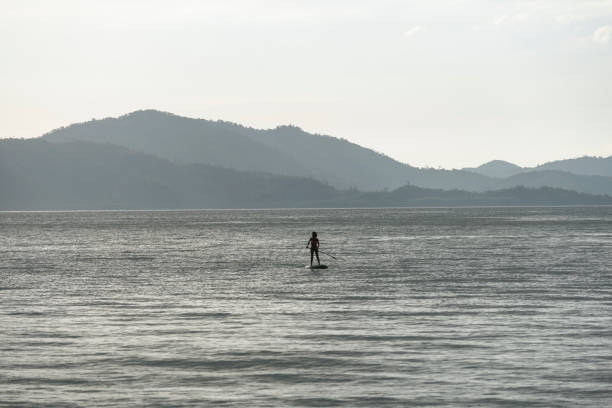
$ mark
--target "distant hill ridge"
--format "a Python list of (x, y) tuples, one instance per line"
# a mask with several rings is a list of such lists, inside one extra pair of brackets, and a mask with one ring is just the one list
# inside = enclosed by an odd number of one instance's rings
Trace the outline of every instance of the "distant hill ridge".
[(534, 168), (536, 170), (559, 170), (582, 175), (592, 175), (612, 177), (612, 156), (606, 157), (600, 157), (585, 156), (577, 158), (554, 161), (545, 163)]
[[(295, 126), (282, 126), (272, 129), (256, 129), (229, 122), (188, 118), (154, 110), (142, 110), (118, 117), (79, 123), (52, 131), (42, 136), (44, 140), (55, 142), (82, 140), (115, 144), (139, 152), (169, 160), (177, 164), (204, 164), (246, 171), (262, 172), (287, 176), (313, 178), (339, 189), (355, 188), (364, 191), (377, 191), (392, 190), (408, 184), (420, 187), (449, 190), (457, 189), (478, 192), (524, 185), (534, 187), (572, 188), (579, 192), (598, 194), (612, 194), (612, 177), (570, 174), (565, 168), (579, 169), (584, 158), (566, 165), (559, 162), (552, 162), (533, 169), (523, 169), (508, 162), (494, 161), (474, 169), (451, 170), (421, 169), (397, 161), (385, 155), (339, 138), (309, 133)], [(603, 173), (607, 162), (598, 162), (590, 168)], [(518, 176), (528, 173), (532, 176)]]
[(582, 194), (572, 191), (545, 187), (536, 189), (520, 187), (480, 193), (455, 190), (437, 190), (408, 185), (388, 192), (363, 192), (356, 190), (341, 191), (313, 179), (234, 170), (203, 164), (177, 164), (164, 159), (111, 144), (85, 141), (59, 142), (53, 143), (39, 139), (0, 139), (0, 210), (67, 210), (241, 208), (317, 207), (448, 206), (499, 205), (612, 205), (612, 196)]
[(199, 163), (250, 171), (258, 171), (291, 176), (312, 177), (340, 189), (353, 188), (366, 191), (377, 191), (397, 188), (408, 183), (419, 186), (446, 189), (458, 188), (473, 191), (484, 191), (493, 185), (487, 177), (465, 171), (449, 170), (419, 169), (399, 162), (389, 157), (345, 140), (329, 136), (310, 134), (295, 126), (282, 126), (267, 130), (250, 128), (230, 122), (193, 119), (153, 110), (135, 111), (117, 118), (109, 118), (76, 124), (54, 130), (41, 137), (46, 140), (54, 142), (83, 140), (116, 144), (140, 152), (157, 156), (179, 164)]
[(471, 171), (485, 176), (497, 178), (503, 178), (510, 177), (516, 174), (520, 173), (524, 171), (524, 169), (514, 164), (501, 160), (494, 160), (474, 168), (464, 168), (463, 170)]
[(533, 171), (556, 170), (571, 173), (578, 175), (591, 175), (608, 177), (612, 177), (612, 156), (606, 157), (583, 156), (583, 157), (548, 162), (531, 168), (518, 166), (514, 164), (501, 160), (493, 160), (475, 168), (464, 168), (463, 170), (471, 171), (488, 177), (503, 178), (510, 177), (523, 172)]
[(56, 142), (61, 141), (84, 140), (117, 144), (137, 151), (158, 156), (180, 164), (201, 163), (249, 171), (260, 171), (283, 175), (313, 177), (340, 188), (355, 187), (367, 190), (395, 187), (405, 184), (406, 179), (403, 171), (407, 166), (388, 157), (344, 140), (327, 136), (313, 135), (293, 126), (282, 126), (268, 130), (259, 130), (228, 122), (188, 118), (153, 110), (143, 110), (115, 118), (109, 118), (76, 124), (55, 130), (43, 135), (44, 139)]

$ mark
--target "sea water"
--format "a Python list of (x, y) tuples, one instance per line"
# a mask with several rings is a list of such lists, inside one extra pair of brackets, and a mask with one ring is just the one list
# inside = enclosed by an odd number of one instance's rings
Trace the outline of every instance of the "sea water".
[[(584, 208), (519, 208), (189, 211), (145, 212), (0, 212), (0, 406), (285, 406), (612, 407), (612, 207)], [(315, 272), (304, 268), (310, 261), (306, 244), (312, 231), (318, 231), (322, 249), (338, 259), (320, 254), (329, 269)]]

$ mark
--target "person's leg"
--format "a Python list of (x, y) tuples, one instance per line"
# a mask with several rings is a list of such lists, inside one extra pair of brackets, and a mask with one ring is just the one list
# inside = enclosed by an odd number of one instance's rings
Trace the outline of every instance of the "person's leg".
[(316, 252), (316, 256), (318, 264), (319, 266), (320, 264), (319, 256), (318, 251), (318, 249)]
[(312, 250), (311, 251), (311, 255), (310, 264), (312, 267), (313, 259), (314, 251)]

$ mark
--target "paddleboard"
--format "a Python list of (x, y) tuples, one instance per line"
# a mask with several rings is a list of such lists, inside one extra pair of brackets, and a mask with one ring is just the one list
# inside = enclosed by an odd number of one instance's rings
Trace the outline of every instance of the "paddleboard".
[(305, 269), (327, 269), (328, 267), (328, 266), (323, 264), (319, 265), (314, 265), (314, 263), (311, 267), (311, 265), (306, 265)]

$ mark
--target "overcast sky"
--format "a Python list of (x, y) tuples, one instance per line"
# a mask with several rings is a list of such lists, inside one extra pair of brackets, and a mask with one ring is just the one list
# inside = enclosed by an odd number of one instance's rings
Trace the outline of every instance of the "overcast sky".
[(254, 1), (157, 1), (153, 0), (129, 1), (1, 0), (0, 9), (0, 137), (36, 137), (53, 128), (90, 119), (121, 115), (134, 110), (152, 108), (192, 117), (226, 120), (264, 129), (283, 124), (295, 124), (308, 131), (342, 137), (413, 165), (452, 168), (477, 165), (496, 158), (526, 166), (551, 160), (585, 155), (612, 156), (612, 0), (492, 1), (488, 0), (348, 1)]

